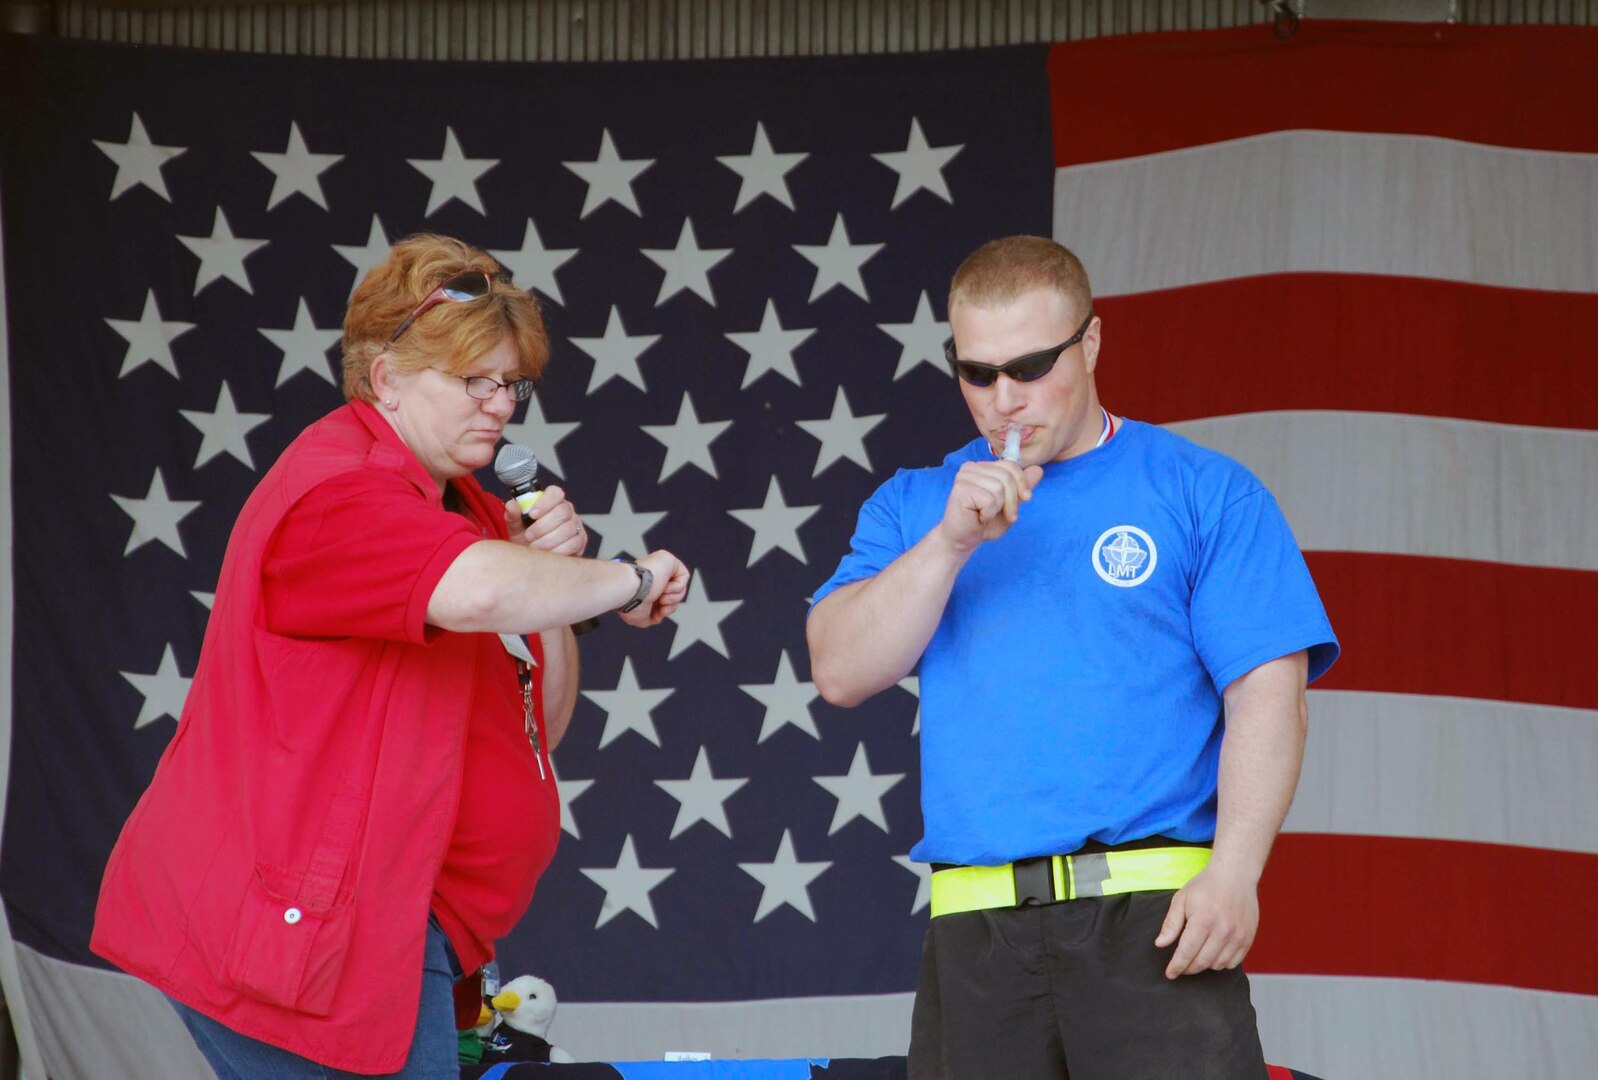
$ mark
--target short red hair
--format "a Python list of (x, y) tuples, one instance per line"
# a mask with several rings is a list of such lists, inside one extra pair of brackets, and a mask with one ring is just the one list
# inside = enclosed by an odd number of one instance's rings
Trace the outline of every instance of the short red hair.
[[(343, 326), (343, 388), (346, 400), (376, 401), (369, 371), (377, 356), (386, 352), (391, 370), (404, 374), (432, 366), (456, 374), (467, 370), (509, 334), (515, 344), (521, 377), (538, 378), (546, 364), (550, 347), (537, 299), (510, 283), (498, 262), (486, 252), (454, 238), (422, 232), (395, 243), (386, 259), (368, 272), (351, 297)], [(410, 326), (396, 343), (388, 340), (415, 307), (442, 282), (469, 269), (488, 273), (491, 283), (489, 295), (475, 301), (437, 304)]]

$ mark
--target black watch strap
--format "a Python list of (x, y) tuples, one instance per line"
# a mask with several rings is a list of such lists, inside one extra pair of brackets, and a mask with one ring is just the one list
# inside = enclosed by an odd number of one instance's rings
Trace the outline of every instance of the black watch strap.
[(613, 561), (631, 566), (638, 576), (639, 582), (637, 590), (631, 598), (618, 609), (621, 613), (629, 613), (641, 605), (648, 596), (652, 586), (653, 577), (652, 573), (648, 568), (638, 565), (634, 560), (624, 557), (617, 557)]

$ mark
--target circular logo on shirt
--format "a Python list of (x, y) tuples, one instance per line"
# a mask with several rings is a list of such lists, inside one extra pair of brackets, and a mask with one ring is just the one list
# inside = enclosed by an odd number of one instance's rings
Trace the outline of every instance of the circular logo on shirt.
[(1149, 534), (1136, 526), (1118, 525), (1106, 530), (1093, 545), (1092, 554), (1094, 569), (1104, 581), (1114, 586), (1126, 588), (1140, 585), (1150, 577), (1157, 563), (1157, 548)]

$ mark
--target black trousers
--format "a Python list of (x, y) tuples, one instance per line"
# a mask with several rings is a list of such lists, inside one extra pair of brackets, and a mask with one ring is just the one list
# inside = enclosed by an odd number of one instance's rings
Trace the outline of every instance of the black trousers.
[(913, 1015), (908, 1080), (1263, 1080), (1267, 1077), (1246, 978), (1240, 969), (1206, 972), (1168, 980), (1163, 973), (1176, 946), (1156, 949), (1153, 943), (1174, 893), (1167, 891), (1075, 900), (1048, 905), (961, 913), (934, 917), (926, 935)]

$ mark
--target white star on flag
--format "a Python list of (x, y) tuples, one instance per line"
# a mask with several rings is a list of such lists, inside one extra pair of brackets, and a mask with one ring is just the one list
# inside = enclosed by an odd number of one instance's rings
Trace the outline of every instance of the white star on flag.
[(696, 642), (702, 642), (725, 658), (731, 658), (719, 624), (743, 604), (742, 600), (712, 601), (708, 595), (708, 586), (703, 572), (696, 572), (687, 595), (674, 613), (667, 617), (674, 623), (675, 629), (667, 660), (672, 659)]
[(621, 159), (618, 154), (608, 129), (603, 129), (598, 157), (592, 162), (570, 161), (561, 163), (585, 181), (588, 186), (583, 206), (578, 218), (584, 218), (608, 201), (615, 201), (636, 215), (642, 216), (632, 185), (636, 177), (654, 164), (654, 159)]
[(748, 779), (716, 779), (712, 772), (706, 747), (702, 745), (699, 750), (690, 777), (682, 780), (656, 779), (655, 783), (680, 804), (669, 837), (673, 839), (698, 822), (705, 821), (731, 839), (732, 833), (724, 805), (729, 797), (748, 783)]
[(258, 331), (284, 354), (273, 386), (280, 387), (290, 378), (301, 371), (310, 371), (331, 385), (339, 385), (331, 374), (326, 352), (330, 348), (341, 341), (342, 333), (341, 328), (320, 329), (316, 327), (305, 299), (301, 298), (298, 302), (294, 326), (289, 330), (259, 327)]
[(772, 682), (767, 684), (739, 684), (739, 689), (760, 701), (765, 707), (761, 729), (756, 742), (761, 743), (783, 727), (790, 724), (802, 730), (819, 741), (821, 737), (809, 709), (810, 705), (819, 695), (812, 682), (797, 680), (787, 650), (780, 653), (776, 674)]
[(856, 817), (862, 817), (874, 824), (884, 832), (888, 832), (888, 824), (881, 803), (883, 795), (903, 779), (904, 774), (871, 774), (864, 742), (858, 744), (848, 773), (841, 776), (812, 776), (813, 781), (833, 795), (837, 803), (828, 834), (833, 835)]
[(229, 386), (225, 380), (221, 384), (213, 411), (179, 410), (180, 414), (202, 432), (202, 439), (193, 467), (198, 468), (220, 453), (228, 453), (253, 470), (254, 466), (246, 438), (249, 432), (269, 420), (270, 414), (241, 413), (237, 409)]
[(651, 550), (644, 535), (666, 516), (666, 512), (634, 511), (624, 483), (619, 480), (609, 512), (584, 515), (584, 522), (587, 528), (601, 537), (596, 558), (605, 559), (624, 554), (639, 558)]
[(123, 671), (119, 673), (145, 698), (134, 724), (135, 731), (164, 716), (169, 716), (175, 721), (180, 718), (192, 678), (182, 676), (171, 645), (165, 646), (158, 669), (153, 675)]
[(916, 191), (925, 190), (952, 204), (952, 198), (941, 170), (963, 149), (963, 143), (934, 148), (928, 145), (917, 119), (912, 117), (906, 149), (902, 151), (874, 153), (873, 157), (898, 173), (897, 187), (890, 208), (896, 208)]
[(928, 294), (924, 289), (920, 295), (913, 320), (908, 323), (879, 323), (879, 329), (896, 339), (901, 345), (900, 357), (893, 378), (895, 382), (922, 363), (930, 364), (938, 371), (949, 374), (944, 352), (944, 344), (950, 337), (949, 323), (938, 321), (934, 316)]
[(701, 469), (714, 479), (720, 479), (711, 451), (711, 444), (731, 426), (733, 421), (700, 421), (689, 394), (684, 392), (676, 422), (665, 425), (641, 425), (643, 431), (667, 448), (657, 483), (661, 483), (685, 465), (693, 465)]
[(541, 405), (536, 395), (527, 401), (527, 407), (522, 420), (508, 424), (503, 431), (503, 436), (507, 441), (527, 446), (533, 451), (542, 471), (548, 469), (561, 476), (565, 475), (558, 456), (557, 445), (580, 426), (580, 422), (562, 422), (546, 420)]
[(786, 330), (782, 326), (773, 300), (768, 298), (760, 327), (757, 331), (729, 332), (724, 335), (737, 346), (749, 354), (750, 359), (739, 388), (745, 389), (766, 372), (775, 372), (797, 386), (802, 384), (793, 360), (793, 351), (815, 332), (815, 328)]
[(839, 385), (831, 415), (828, 419), (796, 421), (800, 427), (821, 442), (812, 476), (817, 477), (834, 461), (846, 457), (855, 462), (870, 472), (872, 468), (864, 443), (865, 436), (885, 419), (886, 414), (875, 414), (857, 417), (852, 412), (844, 388)]
[(757, 121), (750, 154), (717, 156), (716, 160), (739, 174), (741, 181), (733, 212), (738, 212), (760, 195), (768, 195), (791, 210), (796, 207), (786, 181), (786, 174), (808, 157), (807, 153), (774, 153), (762, 123)]
[(571, 343), (593, 358), (595, 362), (585, 394), (591, 395), (611, 379), (621, 377), (647, 393), (647, 388), (638, 365), (638, 358), (660, 338), (658, 334), (627, 335), (618, 307), (612, 305), (604, 336), (599, 338), (569, 338)]
[(930, 905), (931, 868), (929, 864), (912, 861), (908, 855), (894, 855), (893, 861), (918, 878), (917, 890), (909, 913), (914, 915)]
[(571, 804), (579, 798), (596, 782), (592, 779), (569, 779), (561, 778), (556, 770), (553, 755), (550, 759), (552, 776), (555, 781), (560, 802), (560, 814), (562, 830), (568, 833), (575, 839), (581, 839), (581, 835), (575, 819)]
[(147, 542), (159, 541), (182, 557), (187, 557), (178, 527), (182, 519), (202, 504), (199, 500), (173, 500), (169, 497), (161, 470), (156, 467), (146, 495), (143, 499), (116, 495), (110, 497), (135, 521), (124, 551), (124, 557)]
[(501, 264), (509, 269), (518, 286), (530, 292), (535, 290), (557, 304), (563, 304), (563, 297), (556, 279), (556, 271), (579, 253), (579, 249), (550, 249), (545, 247), (533, 219), (528, 217), (520, 250), (491, 250), (490, 252)]
[(739, 868), (761, 883), (764, 888), (753, 921), (758, 922), (785, 903), (814, 923), (816, 919), (808, 892), (808, 884), (833, 865), (832, 861), (798, 862), (789, 830), (785, 830), (774, 858), (770, 863), (739, 863)]
[(630, 909), (658, 930), (658, 924), (649, 893), (674, 873), (674, 868), (650, 869), (642, 867), (638, 862), (632, 837), (629, 833), (625, 838), (614, 868), (583, 868), (581, 872), (606, 892), (594, 928), (599, 928), (618, 915)]
[(917, 700), (916, 710), (912, 725), (911, 734), (916, 736), (919, 732), (921, 710), (920, 709), (919, 676), (907, 676), (897, 681), (896, 685), (913, 695)]
[(372, 218), (368, 239), (365, 245), (332, 245), (337, 253), (356, 268), (350, 291), (351, 295), (372, 268), (386, 259), (391, 247), (378, 217), (375, 213)]
[(128, 343), (118, 378), (126, 376), (147, 362), (153, 362), (176, 378), (179, 374), (170, 346), (176, 338), (194, 328), (194, 323), (162, 319), (153, 290), (148, 291), (144, 307), (139, 320), (104, 319), (106, 323)]
[(752, 567), (766, 552), (779, 548), (789, 553), (801, 563), (809, 565), (797, 529), (820, 509), (819, 505), (790, 507), (785, 503), (777, 477), (774, 473), (770, 479), (764, 505), (756, 509), (732, 509), (727, 512), (755, 532), (750, 552), (746, 560), (746, 567)]
[(732, 253), (733, 249), (700, 249), (691, 221), (685, 218), (675, 249), (642, 249), (642, 253), (664, 270), (665, 275), (657, 295), (656, 308), (685, 288), (697, 294), (713, 307), (716, 303), (707, 273)]
[(320, 183), (320, 174), (341, 160), (343, 155), (310, 153), (296, 122), (292, 122), (284, 152), (251, 151), (251, 155), (274, 174), (274, 184), (266, 207), (269, 211), (294, 194), (301, 194), (326, 211), (328, 205)]
[(811, 303), (835, 286), (842, 286), (869, 303), (869, 298), (861, 273), (862, 266), (884, 248), (884, 243), (852, 244), (842, 215), (838, 213), (828, 241), (825, 245), (794, 245), (794, 250), (816, 267), (817, 273), (809, 297)]
[(606, 713), (606, 722), (597, 747), (601, 749), (627, 731), (635, 731), (657, 747), (662, 745), (651, 715), (654, 708), (661, 704), (676, 691), (668, 688), (646, 690), (640, 687), (632, 668), (631, 661), (628, 657), (623, 662), (616, 687), (610, 691), (591, 690), (581, 691), (582, 695), (592, 701)]
[(238, 285), (247, 293), (253, 295), (253, 289), (244, 262), (253, 253), (267, 244), (268, 240), (258, 239), (235, 238), (223, 210), (219, 206), (215, 213), (212, 234), (208, 237), (177, 236), (178, 240), (200, 259), (193, 292), (197, 295), (212, 282), (224, 277)]
[(187, 148), (152, 144), (139, 114), (134, 112), (128, 138), (124, 144), (93, 139), (94, 144), (116, 164), (117, 168), (110, 197), (113, 201), (132, 187), (144, 185), (168, 203), (172, 201), (161, 172), (162, 166), (171, 159), (185, 152)]
[(447, 126), (443, 148), (440, 159), (407, 159), (408, 163), (430, 179), (432, 185), (424, 216), (429, 216), (452, 199), (457, 199), (486, 216), (486, 210), (476, 188), (476, 181), (499, 163), (498, 159), (467, 159), (452, 128)]

